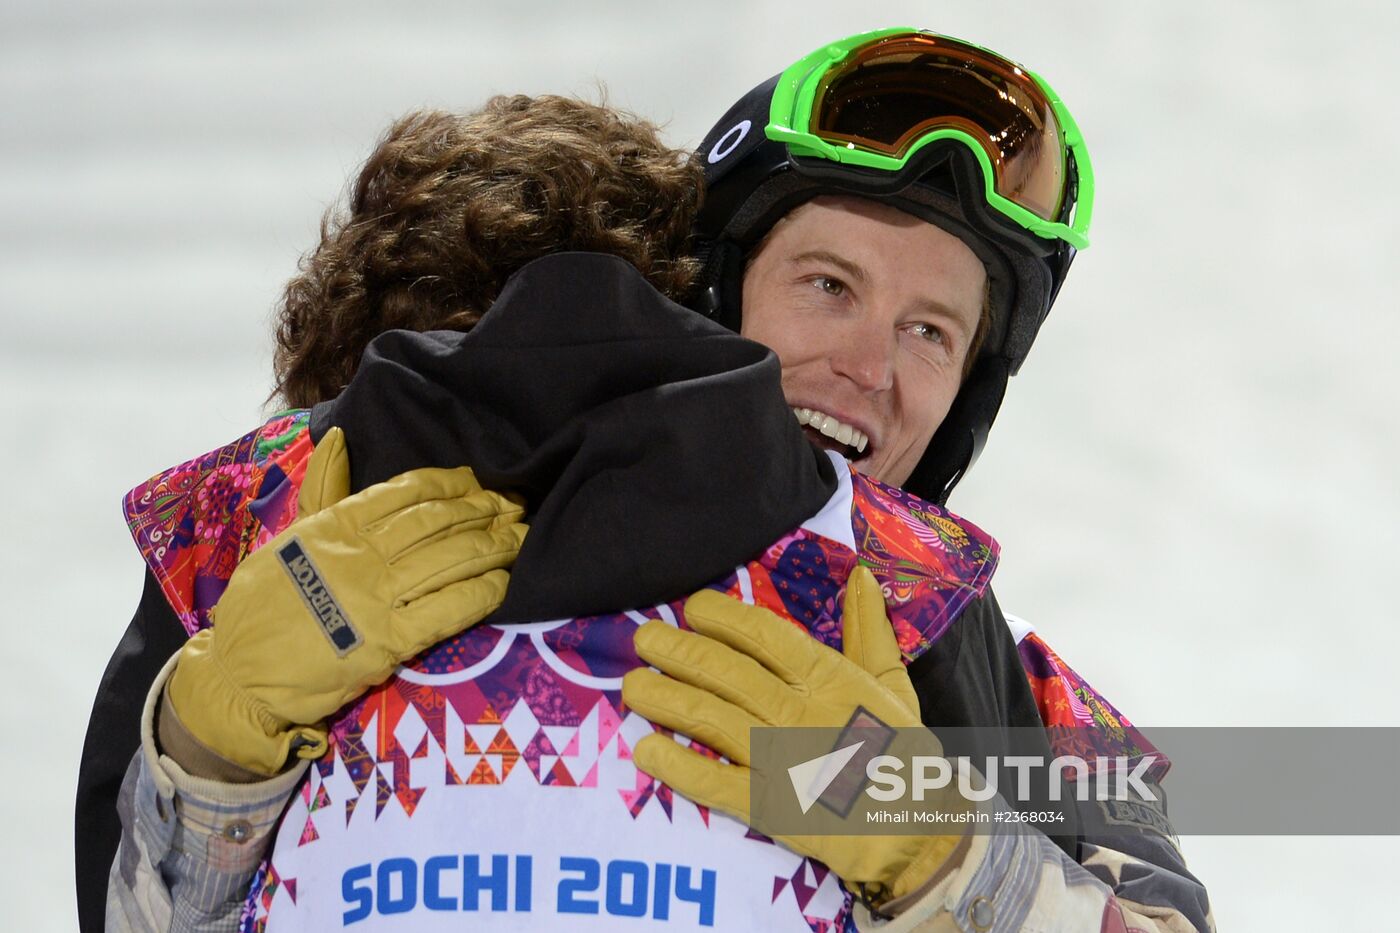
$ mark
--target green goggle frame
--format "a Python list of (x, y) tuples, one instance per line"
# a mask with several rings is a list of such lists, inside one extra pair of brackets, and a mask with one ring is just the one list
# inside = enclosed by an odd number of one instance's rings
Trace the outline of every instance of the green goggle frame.
[[(981, 165), (987, 205), (1038, 237), (1065, 241), (1077, 249), (1087, 248), (1095, 185), (1089, 155), (1074, 117), (1044, 79), (988, 49), (932, 32), (896, 27), (855, 35), (825, 46), (799, 60), (783, 72), (772, 95), (769, 122), (765, 128), (766, 138), (786, 145), (791, 155), (818, 158), (838, 163), (894, 173), (900, 172), (921, 149), (945, 139), (965, 144)], [(830, 74), (854, 53), (864, 53), (885, 40), (902, 35), (927, 37), (944, 43), (938, 51), (956, 55), (960, 50), (974, 49), (1000, 66), (996, 75), (1004, 81), (1017, 82), (1016, 92), (1040, 101), (1053, 115), (1060, 144), (1057, 153), (1060, 191), (1054, 217), (1046, 217), (998, 191), (999, 174), (991, 153), (996, 152), (998, 127), (988, 127), (978, 136), (959, 126), (935, 126), (919, 134), (896, 155), (876, 150), (858, 140), (831, 140), (814, 131), (814, 108)], [(987, 68), (985, 60), (979, 57), (976, 67)], [(988, 94), (1001, 93), (987, 83)], [(1073, 213), (1066, 223), (1065, 210)]]

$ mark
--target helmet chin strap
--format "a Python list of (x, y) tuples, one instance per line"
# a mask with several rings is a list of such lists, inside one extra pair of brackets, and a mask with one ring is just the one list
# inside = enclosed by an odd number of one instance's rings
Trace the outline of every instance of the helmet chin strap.
[(968, 462), (960, 468), (947, 480), (941, 493), (934, 501), (941, 506), (946, 506), (947, 501), (956, 485), (970, 469), (980, 455), (989, 433), (990, 425), (984, 424), (972, 425), (970, 432), (970, 445), (971, 453)]
[(1010, 371), (1008, 361), (999, 355), (985, 355), (976, 363), (915, 469), (902, 488), (938, 505), (945, 505), (954, 488), (972, 466), (983, 449), (1005, 393)]

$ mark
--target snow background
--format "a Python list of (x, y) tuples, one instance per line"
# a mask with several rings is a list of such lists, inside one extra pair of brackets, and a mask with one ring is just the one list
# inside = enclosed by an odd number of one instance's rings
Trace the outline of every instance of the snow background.
[[(0, 411), (12, 439), (0, 477), (9, 498), (0, 550), (11, 697), (0, 714), (6, 741), (23, 756), (4, 770), (2, 895), (10, 930), (73, 929), (71, 806), (86, 715), (102, 668), (137, 601), (143, 569), (120, 518), (121, 493), (151, 474), (235, 438), (259, 422), (270, 376), (269, 311), (323, 213), (391, 118), (417, 105), (470, 109), (495, 92), (609, 92), (611, 101), (665, 123), (673, 143), (694, 143), (738, 94), (825, 40), (899, 22), (928, 26), (1002, 50), (1045, 75), (1071, 106), (1092, 147), (1099, 192), (1092, 238), (1005, 405), (987, 452), (951, 504), (1003, 542), (997, 593), (1128, 715), (1142, 725), (1400, 725), (1393, 660), (1400, 646), (1391, 599), (1400, 511), (1395, 465), (1400, 429), (1392, 359), (1400, 325), (1388, 280), (1400, 243), (1396, 217), (1400, 9), (1388, 2), (1002, 2), (441, 4), (0, 1)], [(1183, 845), (1224, 929), (1352, 929), (1386, 908), (1379, 889), (1389, 840), (1187, 837)]]

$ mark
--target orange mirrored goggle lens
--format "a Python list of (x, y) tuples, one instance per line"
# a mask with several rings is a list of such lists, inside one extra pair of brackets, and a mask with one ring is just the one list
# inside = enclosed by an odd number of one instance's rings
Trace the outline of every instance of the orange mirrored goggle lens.
[(810, 132), (828, 142), (859, 147), (901, 160), (915, 143), (934, 130), (950, 128), (966, 131), (989, 155), (994, 172), (993, 187), (997, 193), (1046, 220), (1058, 221), (1064, 198), (1066, 163), (1062, 132), (1048, 98), (1029, 74), (998, 56), (954, 40), (925, 34), (905, 34), (877, 41), (855, 51), (825, 75), (813, 101)]

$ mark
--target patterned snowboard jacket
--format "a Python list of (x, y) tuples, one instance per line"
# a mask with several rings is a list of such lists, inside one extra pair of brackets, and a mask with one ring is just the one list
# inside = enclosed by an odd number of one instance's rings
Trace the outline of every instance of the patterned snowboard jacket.
[[(460, 928), (568, 928), (787, 929), (820, 931), (853, 928), (864, 915), (825, 866), (786, 851), (723, 815), (696, 807), (632, 766), (629, 748), (654, 727), (620, 703), (620, 676), (638, 663), (630, 638), (637, 625), (653, 617), (684, 626), (683, 600), (604, 616), (474, 628), (435, 647), (339, 714), (325, 758), (263, 784), (235, 787), (191, 778), (155, 749), (150, 720), (161, 677), (149, 699), (142, 743), (123, 788), (124, 836), (109, 888), (109, 926), (138, 929), (151, 922), (191, 929)], [(875, 572), (910, 669), (980, 619), (1005, 626), (987, 586), (997, 561), (997, 544), (973, 525), (903, 492), (864, 478), (839, 461), (839, 489), (821, 512), (713, 586), (785, 616), (838, 649), (843, 582), (858, 560)], [(927, 929), (1191, 929), (1211, 926), (1204, 891), (1185, 869), (1167, 825), (1131, 840), (1096, 845), (1091, 819), (1081, 829), (1078, 864), (1041, 833), (1005, 831), (975, 835), (967, 855), (890, 928)], [(282, 414), (235, 443), (152, 478), (125, 499), (130, 529), (161, 591), (188, 634), (201, 629), (239, 560), (290, 524), (312, 443), (305, 411)], [(1021, 631), (1015, 650), (1054, 753), (1136, 757), (1151, 749), (1129, 723), (1031, 632)]]

